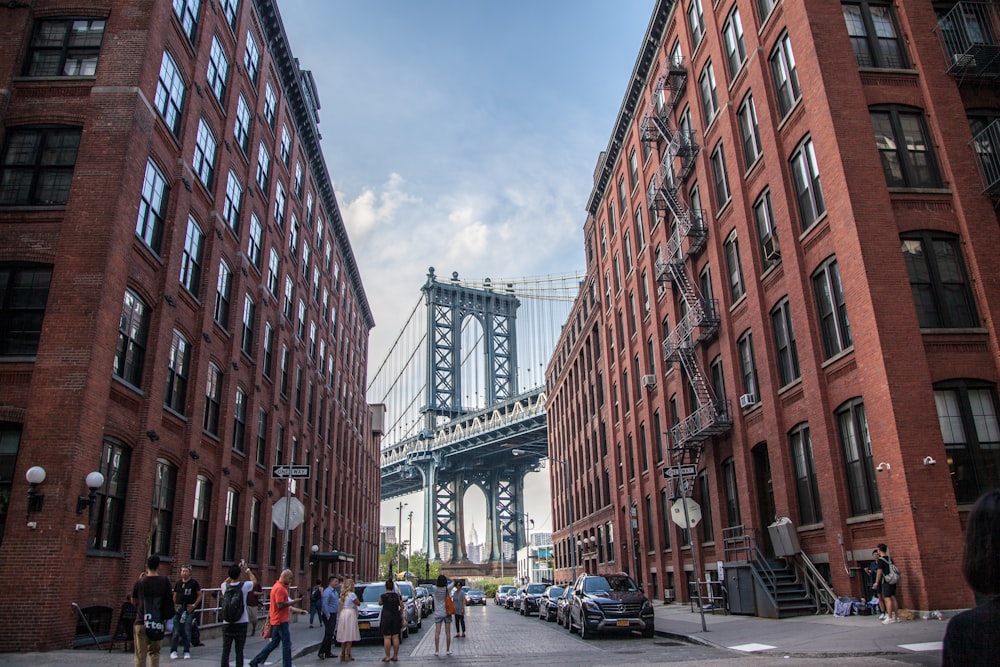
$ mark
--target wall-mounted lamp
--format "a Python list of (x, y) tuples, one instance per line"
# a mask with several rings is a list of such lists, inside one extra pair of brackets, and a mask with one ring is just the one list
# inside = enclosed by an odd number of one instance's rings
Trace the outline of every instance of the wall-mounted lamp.
[(103, 484), (105, 480), (104, 475), (99, 472), (95, 471), (90, 473), (86, 476), (86, 484), (90, 493), (86, 496), (78, 496), (78, 502), (76, 510), (76, 514), (82, 514), (84, 510), (90, 508), (96, 502), (97, 491)]
[(923, 464), (926, 466), (932, 466), (936, 464), (936, 460), (931, 456), (925, 456), (923, 460)]
[(248, 488), (254, 488), (254, 484), (253, 480), (247, 480), (246, 484)]
[(200, 456), (197, 451), (193, 450), (189, 450), (189, 455), (191, 459), (196, 461), (200, 459)]
[(876, 467), (876, 472), (883, 472), (891, 470), (891, 465), (886, 462), (880, 462)]
[(229, 476), (231, 472), (230, 468), (228, 467), (223, 467), (222, 470), (223, 474), (227, 476)]
[(36, 487), (46, 479), (46, 471), (40, 466), (33, 466), (26, 471), (26, 479), (29, 484), (27, 510), (27, 520), (32, 513), (40, 512), (43, 506), (44, 494), (38, 492)]
[(153, 442), (157, 442), (160, 438), (159, 434), (155, 430), (151, 429), (146, 432), (147, 437)]

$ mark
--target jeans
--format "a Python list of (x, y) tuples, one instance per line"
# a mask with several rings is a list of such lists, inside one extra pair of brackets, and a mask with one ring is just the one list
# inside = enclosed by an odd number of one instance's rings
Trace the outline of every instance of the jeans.
[(325, 656), (330, 656), (332, 650), (332, 646), (335, 640), (335, 633), (337, 622), (337, 614), (335, 613), (324, 619), (325, 629), (323, 639), (320, 647), (318, 651), (318, 655)]
[(232, 645), (235, 644), (235, 664), (239, 667), (244, 666), (244, 648), (246, 640), (248, 623), (236, 623), (232, 624), (226, 623), (223, 626), (223, 647), (221, 661), (221, 667), (229, 667), (229, 658)]
[(173, 630), (171, 638), (171, 652), (177, 652), (179, 644), (183, 641), (183, 651), (189, 654), (191, 643), (191, 631), (194, 615), (186, 612), (174, 616), (173, 623)]
[(466, 630), (465, 619), (464, 614), (455, 614), (455, 630), (457, 634), (465, 634)]
[(321, 602), (317, 601), (312, 603), (310, 608), (309, 619), (309, 627), (313, 626), (315, 617), (318, 615), (322, 622)]
[(140, 624), (133, 625), (134, 639), (134, 667), (146, 667), (148, 655), (150, 667), (159, 667), (161, 644), (161, 640), (151, 641), (147, 639), (144, 625)]
[(290, 631), (288, 622), (285, 622), (272, 627), (272, 636), (270, 640), (260, 652), (250, 661), (253, 666), (263, 663), (272, 651), (280, 644), (282, 645), (282, 663), (283, 667), (292, 667), (292, 657)]

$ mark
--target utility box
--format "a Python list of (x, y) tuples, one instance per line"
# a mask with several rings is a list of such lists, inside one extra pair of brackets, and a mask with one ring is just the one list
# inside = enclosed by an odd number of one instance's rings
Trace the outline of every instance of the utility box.
[(767, 527), (775, 552), (775, 556), (782, 557), (794, 556), (800, 552), (800, 548), (796, 530), (794, 525), (788, 517), (781, 517)]

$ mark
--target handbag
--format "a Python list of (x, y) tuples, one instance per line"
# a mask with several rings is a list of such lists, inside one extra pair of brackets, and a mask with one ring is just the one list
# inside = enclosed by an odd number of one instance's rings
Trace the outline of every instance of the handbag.
[(264, 639), (271, 639), (272, 629), (269, 619), (265, 619), (262, 624), (261, 637)]
[(456, 609), (455, 604), (453, 600), (449, 595), (445, 599), (445, 607), (446, 615), (452, 616), (456, 614)]

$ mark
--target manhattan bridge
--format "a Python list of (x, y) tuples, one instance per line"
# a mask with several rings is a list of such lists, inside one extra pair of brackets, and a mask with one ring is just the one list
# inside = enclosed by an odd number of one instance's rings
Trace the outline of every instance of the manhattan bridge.
[[(424, 521), (423, 543), (429, 560), (441, 559), (442, 544), (450, 545), (450, 563), (466, 563), (464, 494), (476, 486), (486, 498), (487, 520), (483, 560), (490, 567), (525, 545), (524, 475), (538, 470), (547, 450), (546, 401), (544, 373), (579, 290), (581, 274), (535, 278), (465, 281), (454, 272), (449, 280), (440, 281), (431, 266), (419, 298), (368, 386), (368, 403), (385, 405), (385, 424), (381, 452), (381, 497), (382, 501), (417, 492), (423, 493)], [(515, 448), (525, 455), (514, 458)]]

